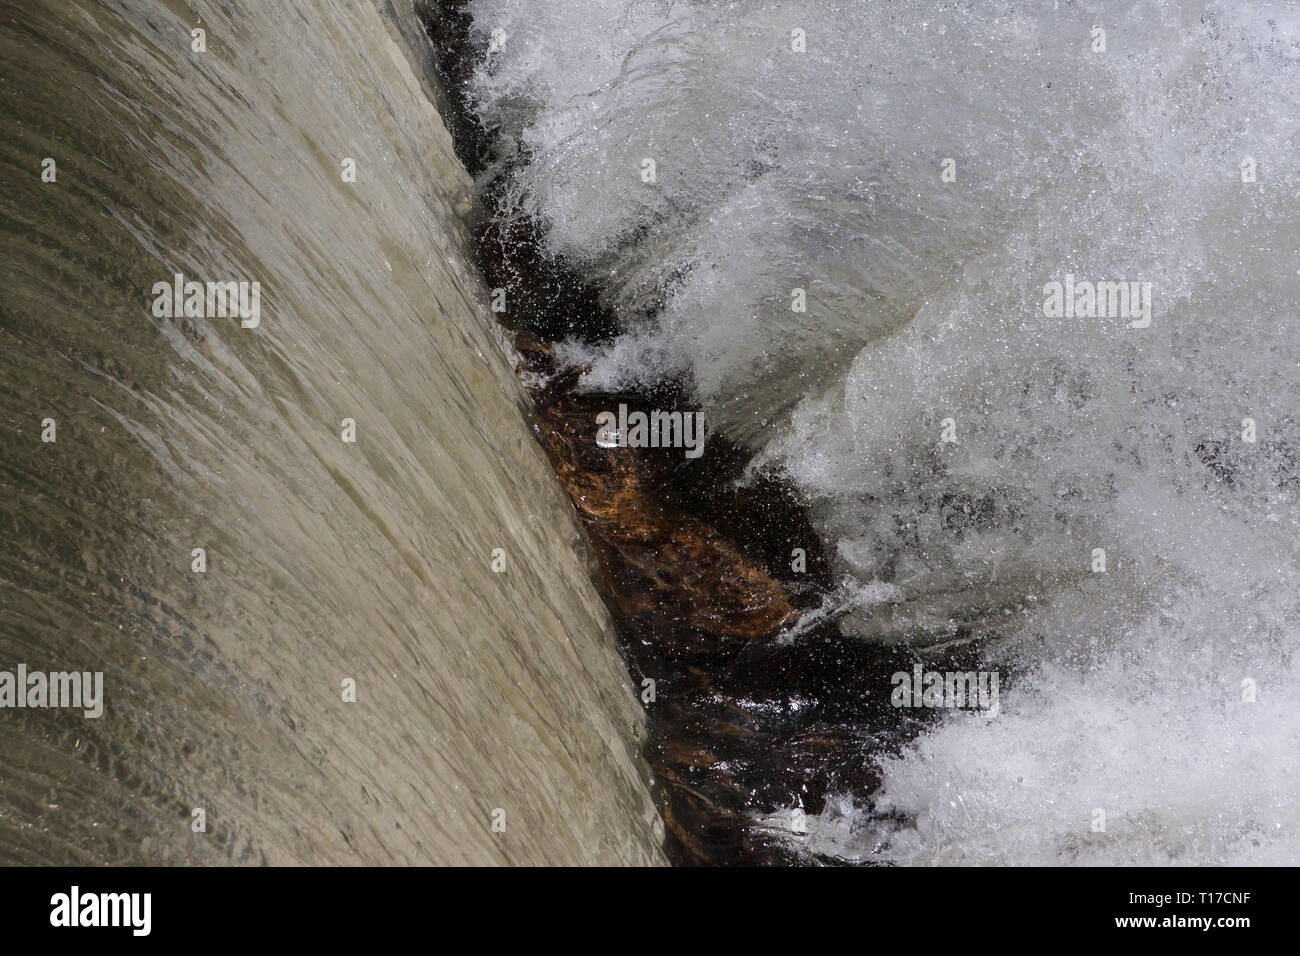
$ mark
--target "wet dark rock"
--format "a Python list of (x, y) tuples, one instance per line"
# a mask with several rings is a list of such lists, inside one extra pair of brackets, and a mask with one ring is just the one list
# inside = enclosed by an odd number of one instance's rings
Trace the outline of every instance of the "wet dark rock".
[[(700, 460), (686, 460), (679, 449), (601, 448), (596, 442), (596, 415), (625, 403), (633, 410), (687, 409), (688, 383), (672, 383), (647, 394), (605, 394), (577, 391), (578, 370), (556, 368), (551, 343), (570, 337), (598, 344), (618, 331), (618, 318), (602, 306), (598, 290), (583, 282), (568, 264), (545, 254), (544, 226), (506, 214), (498, 205), (510, 167), (496, 168), (491, 134), (467, 111), (462, 91), (480, 53), (468, 41), (468, 23), (459, 0), (423, 0), (416, 6), (435, 45), (459, 157), (479, 179), (485, 209), (475, 234), (478, 264), (489, 287), (506, 290), (507, 311), (497, 317), (513, 336), (522, 380), (533, 401), (534, 427), (589, 536), (599, 564), (603, 594), (619, 628), (622, 653), (636, 684), (654, 680), (654, 700), (645, 702), (648, 714), (647, 758), (657, 778), (671, 859), (685, 865), (761, 865), (842, 862), (799, 851), (797, 844), (756, 824), (757, 816), (797, 806), (818, 814), (831, 796), (846, 795), (866, 807), (878, 783), (877, 760), (897, 751), (923, 724), (889, 707), (889, 676), (912, 667), (913, 653), (847, 637), (829, 622), (787, 641), (788, 629), (834, 589), (829, 562), (803, 503), (780, 474), (763, 474), (738, 483), (751, 457), (745, 449), (712, 435)], [(794, 547), (806, 551), (806, 569), (797, 572), (790, 564)]]

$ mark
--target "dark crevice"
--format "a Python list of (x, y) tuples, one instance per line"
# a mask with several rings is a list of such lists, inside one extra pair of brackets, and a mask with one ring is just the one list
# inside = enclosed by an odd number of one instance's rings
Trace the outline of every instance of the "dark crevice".
[[(490, 289), (505, 289), (506, 311), (496, 316), (513, 336), (534, 405), (535, 429), (591, 540), (601, 568), (601, 592), (618, 626), (621, 653), (638, 688), (645, 677), (655, 681), (655, 701), (646, 705), (648, 732), (645, 754), (657, 781), (670, 859), (679, 864), (746, 865), (841, 862), (795, 850), (797, 844), (753, 823), (755, 816), (795, 806), (818, 814), (832, 795), (846, 795), (869, 808), (881, 757), (899, 752), (934, 712), (901, 711), (890, 706), (890, 674), (913, 668), (916, 652), (846, 637), (834, 623), (824, 623), (786, 642), (783, 631), (835, 590), (830, 563), (799, 493), (783, 475), (766, 472), (739, 484), (751, 456), (745, 449), (713, 434), (701, 458), (685, 459), (681, 449), (602, 449), (595, 444), (595, 415), (625, 402), (632, 410), (688, 409), (689, 382), (669, 383), (648, 394), (576, 392), (577, 372), (556, 367), (552, 345), (563, 339), (603, 342), (620, 330), (618, 318), (569, 263), (546, 254), (543, 225), (503, 209), (511, 169), (526, 156), (502, 160), (492, 134), (471, 111), (465, 91), (485, 51), (474, 46), (464, 0), (416, 0), (416, 10), (435, 49), (439, 79), (448, 100), (443, 114), (459, 157), (479, 183), (484, 212), (473, 236), (479, 267)], [(963, 670), (976, 668), (979, 641), (961, 646), (946, 663)], [(806, 570), (793, 570), (792, 551), (806, 551)]]

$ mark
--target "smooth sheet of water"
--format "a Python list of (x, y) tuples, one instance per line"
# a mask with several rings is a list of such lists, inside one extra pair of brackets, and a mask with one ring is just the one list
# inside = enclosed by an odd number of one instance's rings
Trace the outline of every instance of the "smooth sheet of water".
[[(578, 526), (524, 422), (521, 392), (500, 349), (461, 235), (472, 192), (407, 50), (419, 27), (406, 4), (74, 2), (8, 3), (0, 14), (4, 278), (0, 312), (0, 526), (0, 669), (104, 671), (106, 711), (97, 721), (66, 710), (0, 709), (0, 861), (30, 863), (655, 862), (662, 831), (637, 753), (640, 713), (589, 578)], [(191, 279), (260, 281), (260, 326), (244, 329), (236, 318), (155, 318), (153, 286), (179, 272)], [(42, 158), (56, 160), (56, 181), (42, 182)], [(194, 548), (206, 549), (207, 572), (192, 571)], [(342, 441), (342, 419), (356, 421), (356, 443)], [(206, 30), (206, 53), (192, 51), (193, 29)], [(344, 158), (356, 160), (356, 183), (342, 179)], [(194, 808), (206, 811), (206, 833), (193, 832)], [(343, 702), (344, 679), (356, 680), (356, 703)], [(56, 442), (42, 442), (44, 419), (55, 419)], [(492, 831), (495, 809), (505, 810), (505, 832)], [(496, 548), (504, 551), (505, 573), (491, 570)]]

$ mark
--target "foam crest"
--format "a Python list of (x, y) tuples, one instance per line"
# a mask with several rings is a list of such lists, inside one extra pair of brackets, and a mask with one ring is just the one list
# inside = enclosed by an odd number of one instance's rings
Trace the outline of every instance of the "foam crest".
[[(1295, 794), (1299, 723), (1285, 691), (1295, 683), (1300, 614), (1298, 550), (1300, 307), (1300, 14), (1287, 3), (862, 3), (803, 2), (662, 3), (478, 0), (471, 7), (478, 28), (508, 35), (474, 80), (478, 108), (527, 159), (512, 175), (520, 210), (544, 222), (551, 250), (579, 265), (625, 321), (619, 338), (582, 352), (589, 386), (615, 390), (680, 379), (692, 385), (714, 428), (758, 451), (752, 469), (781, 468), (802, 488), (851, 588), (889, 586), (890, 599), (848, 608), (840, 623), (867, 638), (935, 643), (969, 631), (992, 638), (990, 656), (1016, 675), (994, 721), (945, 720), (886, 771), (879, 813), (837, 807), (822, 825), (838, 853), (876, 851), (899, 861), (1296, 862)], [(1052, 310), (1050, 283), (1124, 283), (1130, 303)], [(1109, 807), (1108, 834), (1091, 834), (1088, 813)], [(1262, 687), (1257, 703), (1240, 701), (1246, 678)], [(806, 33), (807, 52), (791, 50), (794, 28)], [(655, 182), (641, 180), (643, 159), (655, 159)], [(806, 293), (807, 311), (791, 311), (794, 290)]]

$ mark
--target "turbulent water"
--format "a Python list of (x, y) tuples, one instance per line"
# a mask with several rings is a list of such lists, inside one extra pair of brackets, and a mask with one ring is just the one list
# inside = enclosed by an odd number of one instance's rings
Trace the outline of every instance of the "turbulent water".
[[(1004, 680), (996, 717), (948, 714), (883, 769), (883, 784), (870, 806), (844, 801), (809, 819), (795, 806), (762, 822), (791, 830), (795, 843), (843, 857), (910, 863), (1300, 863), (1300, 657), (1300, 510), (1300, 8), (1294, 2), (954, 3), (611, 0), (475, 0), (467, 6), (485, 56), (468, 88), (473, 107), (495, 135), (511, 210), (543, 223), (548, 246), (598, 286), (623, 325), (615, 339), (572, 341), (564, 350), (592, 390), (685, 384), (716, 432), (752, 450), (751, 472), (782, 471), (802, 490), (845, 584), (831, 599), (844, 627), (865, 641), (909, 642), (920, 651), (975, 637)], [(1051, 282), (1134, 282), (1130, 309), (1054, 309)]]
[[(419, 27), (409, 3), (50, 1), (0, 9), (0, 93), (5, 113), (0, 226), (5, 261), (0, 316), (0, 680), (17, 671), (103, 671), (103, 716), (70, 709), (0, 708), (0, 863), (552, 863), (661, 861), (662, 830), (636, 750), (641, 716), (585, 565), (587, 555), (569, 506), (525, 425), (523, 395), (493, 334), (486, 294), (469, 264), (462, 222), (473, 191), (423, 85)], [(167, 316), (154, 285), (186, 280), (260, 282), (257, 316)]]

